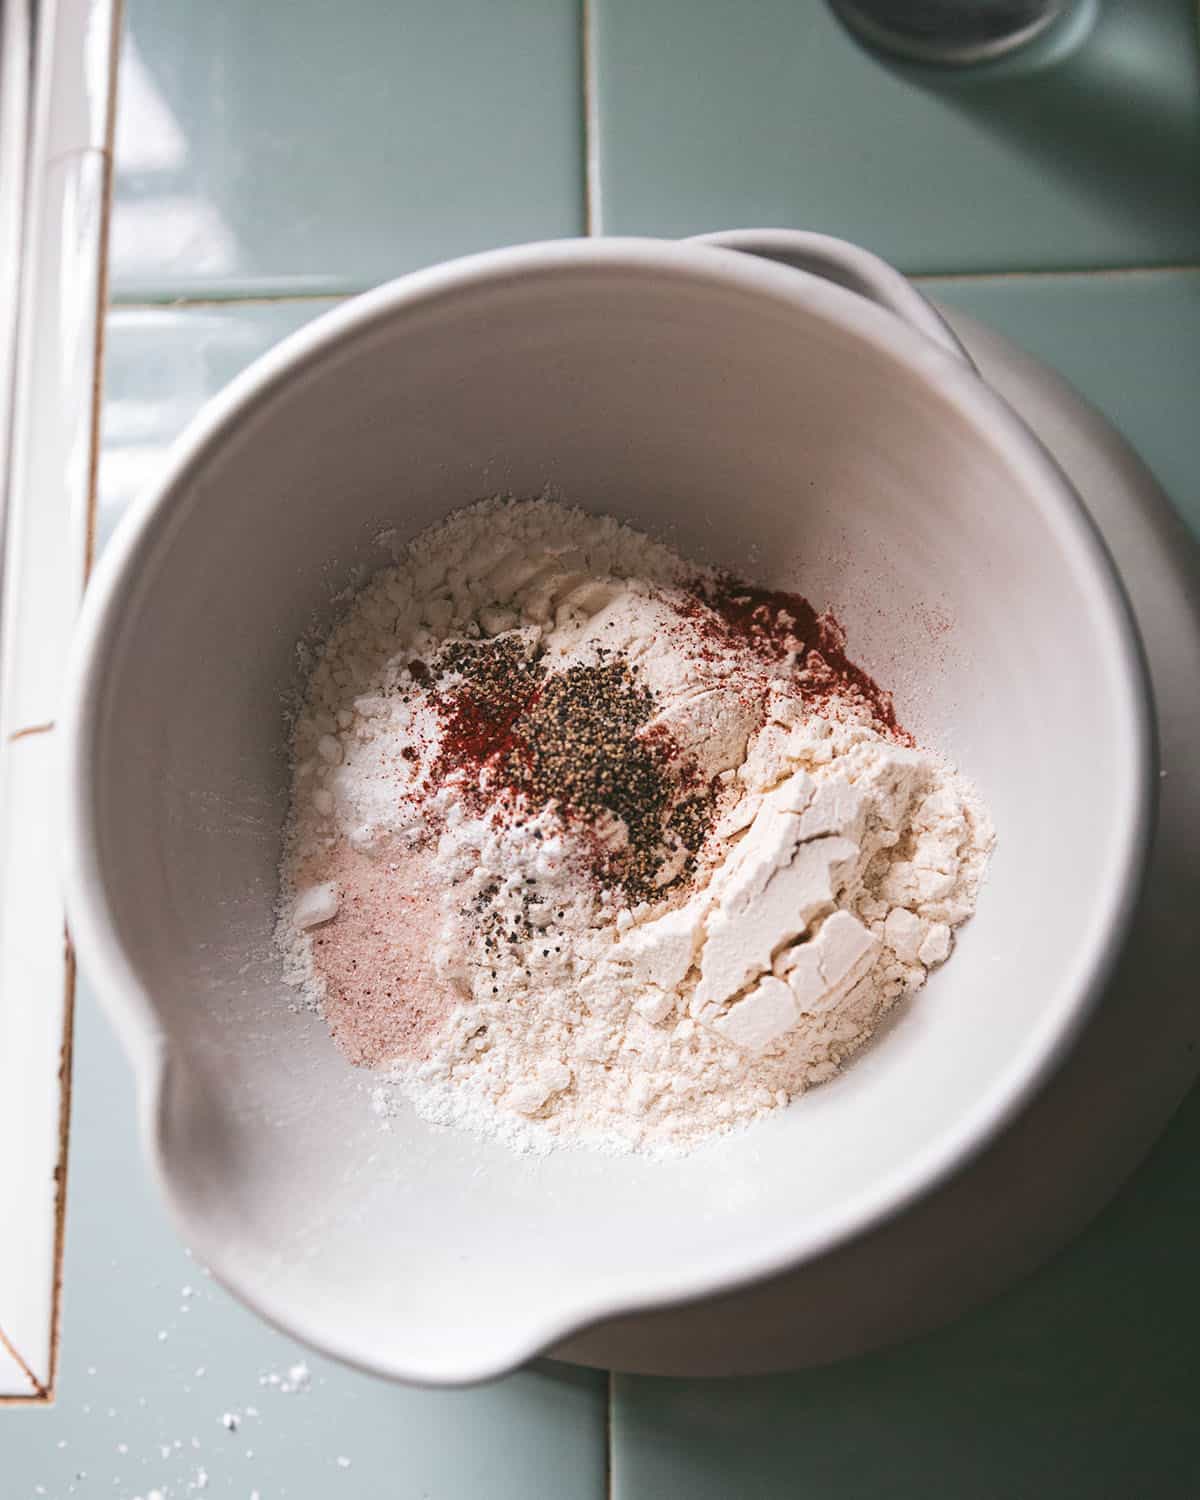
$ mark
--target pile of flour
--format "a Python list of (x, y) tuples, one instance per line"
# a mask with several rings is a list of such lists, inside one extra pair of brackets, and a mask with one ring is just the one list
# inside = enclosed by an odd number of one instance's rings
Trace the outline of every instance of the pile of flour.
[[(769, 1112), (830, 1077), (871, 1034), (888, 1008), (951, 954), (953, 930), (971, 914), (994, 836), (986, 813), (967, 783), (880, 717), (878, 689), (854, 669), (836, 672), (841, 639), (834, 621), (816, 621), (821, 649), (787, 635), (796, 620), (775, 604), (759, 608), (771, 650), (736, 615), (749, 593), (719, 616), (711, 575), (623, 524), (544, 501), (487, 501), (424, 533), (354, 598), (319, 653), (295, 730), (294, 790), (278, 934), (288, 977), (324, 1015), (349, 1058), (376, 1071), (375, 1105), (383, 1116), (412, 1105), (428, 1119), (499, 1136), (520, 1149), (570, 1140), (606, 1148), (680, 1148)], [(631, 828), (606, 813), (583, 824), (568, 805), (509, 776), (515, 752), (484, 736), (477, 759), (464, 755), (478, 726), (463, 710), (463, 673), (503, 696), (514, 680), (532, 703), (563, 684), (610, 682), (618, 665), (625, 699), (642, 706), (632, 745), (636, 774), (661, 769), (664, 836), (648, 881), (620, 883)]]

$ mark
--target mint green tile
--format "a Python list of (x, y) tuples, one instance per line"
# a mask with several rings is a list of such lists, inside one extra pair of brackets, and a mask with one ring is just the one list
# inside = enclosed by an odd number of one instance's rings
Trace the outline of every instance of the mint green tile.
[(864, 53), (834, 19), (824, 0), (760, 0), (750, 8), (714, 0), (591, 0), (596, 219), (605, 232), (676, 235), (734, 226), (788, 225), (848, 236), (912, 271), (1051, 269), (1200, 260), (1200, 68), (1194, 0), (1083, 0), (1099, 16), (1089, 36), (1071, 55), (1021, 76), (903, 75)]
[(690, 1500), (922, 1500), (1193, 1500), (1200, 1491), (1200, 1445), (1196, 1440), (1196, 1349), (1200, 1342), (1200, 1294), (1194, 1269), (1200, 1261), (1200, 1097), (1192, 1094), (1141, 1172), (1087, 1233), (1049, 1266), (988, 1306), (939, 1333), (880, 1355), (798, 1375), (710, 1382), (616, 1377), (613, 1419), (613, 1500), (685, 1496)]
[(925, 281), (920, 288), (952, 312), (963, 311), (987, 323), (1060, 372), (1105, 413), (1141, 453), (1194, 530), (1200, 537), (1200, 430), (1197, 425), (1197, 393), (1200, 389), (1200, 274), (1199, 270), (1078, 276), (1020, 277)]
[(56, 1403), (50, 1410), (0, 1406), (0, 1494), (7, 1500), (149, 1497), (157, 1489), (165, 1500), (248, 1500), (255, 1492), (264, 1500), (528, 1500), (601, 1500), (605, 1493), (605, 1379), (549, 1364), (468, 1392), (424, 1392), (392, 1385), (318, 1358), (259, 1321), (211, 1281), (176, 1241), (145, 1170), (135, 1138), (133, 1080), (110, 1029), (85, 986), (77, 1018), (74, 1103), (69, 1171), (61, 1360)]
[(337, 305), (338, 299), (304, 298), (295, 300), (220, 304), (201, 307), (115, 308), (109, 311), (105, 333), (104, 399), (97, 513), (97, 541), (102, 547), (131, 500), (158, 475), (168, 447), (189, 420), (241, 370), (291, 332)]
[(491, 246), (579, 232), (584, 221), (579, 0), (527, 0), (519, 6), (489, 4), (487, 0), (349, 0), (336, 6), (319, 0), (210, 0), (129, 0), (119, 83), (111, 284), (118, 300), (270, 290), (333, 292), (359, 289), (423, 264)]
[[(601, 1500), (606, 1494), (606, 1377), (547, 1364), (467, 1392), (424, 1392), (388, 1384), (314, 1355), (260, 1321), (211, 1281), (177, 1241), (146, 1170), (136, 1136), (133, 1078), (84, 979), (77, 1009), (59, 1379), (53, 1408), (0, 1407), (0, 1497), (4, 1500), (69, 1500), (72, 1496), (182, 1500), (235, 1497), (239, 1500), (482, 1500)], [(113, 311), (108, 319), (102, 465), (103, 541), (129, 497), (158, 473), (165, 447), (197, 409), (247, 363), (324, 307), (324, 303), (299, 302), (212, 308)]]

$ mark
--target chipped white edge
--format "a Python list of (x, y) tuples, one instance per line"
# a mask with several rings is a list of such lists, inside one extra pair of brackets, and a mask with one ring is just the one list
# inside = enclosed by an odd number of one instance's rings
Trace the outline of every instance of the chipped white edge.
[[(16, 291), (16, 328), (0, 330), (0, 497), (3, 501), (4, 550), (0, 583), (0, 1143), (0, 1401), (46, 1401), (53, 1395), (63, 1205), (73, 974), (58, 883), (57, 754), (53, 730), (71, 630), (86, 573), (92, 515), (97, 385), (103, 309), (113, 51), (118, 26), (112, 0), (34, 0), (3, 8), (0, 67), (7, 96), (0, 155), (0, 200), (11, 227), (0, 244), (0, 271)], [(31, 91), (15, 106), (8, 84), (28, 76), (32, 13), (37, 14)]]

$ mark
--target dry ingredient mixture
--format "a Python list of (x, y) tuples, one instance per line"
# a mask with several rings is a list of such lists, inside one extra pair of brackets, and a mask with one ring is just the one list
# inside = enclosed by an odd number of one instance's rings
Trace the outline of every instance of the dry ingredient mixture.
[(847, 658), (841, 627), (797, 596), (764, 591), (699, 567), (625, 525), (546, 500), (481, 502), (420, 535), (353, 597), (316, 655), (294, 734), (294, 782), (278, 931), (286, 972), (353, 1063), (377, 1070), (376, 1107), (384, 1116), (412, 1103), (423, 1116), (536, 1148), (567, 1139), (607, 1148), (677, 1148), (761, 1116), (833, 1076), (900, 996), (912, 994), (951, 952), (954, 929), (971, 915), (993, 837), (988, 815), (969, 786), (901, 729), (889, 696)]

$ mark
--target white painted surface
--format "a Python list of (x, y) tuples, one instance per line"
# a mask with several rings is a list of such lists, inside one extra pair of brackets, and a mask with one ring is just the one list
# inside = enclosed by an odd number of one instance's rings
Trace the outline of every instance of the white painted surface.
[(20, 248), (23, 265), (14, 368), (11, 445), (0, 455), (7, 508), (0, 615), (0, 1144), (0, 1329), (11, 1348), (0, 1347), (0, 1396), (35, 1396), (51, 1382), (64, 1090), (60, 1073), (67, 1033), (70, 977), (57, 869), (58, 823), (53, 732), (68, 647), (84, 579), (92, 479), (93, 417), (107, 165), (106, 142), (113, 0), (51, 0), (39, 9), (35, 97)]
[(55, 793), (55, 748), (49, 735), (37, 735), (6, 746), (0, 765), (0, 890), (0, 1128), (0, 1202), (5, 1206), (4, 1232), (0, 1234), (0, 1328), (41, 1383), (49, 1384), (57, 1206), (55, 1170), (58, 1161), (61, 1096), (58, 1076), (65, 1025), (66, 974), (62, 914), (57, 881), (56, 821), (51, 814)]

